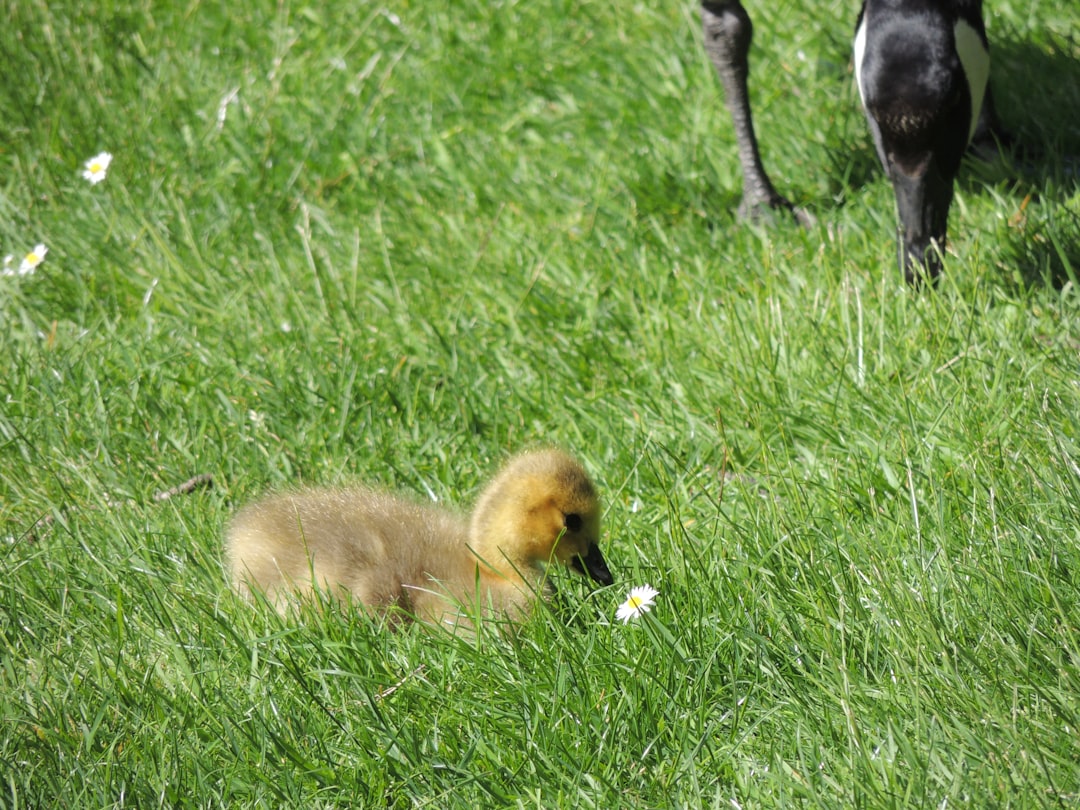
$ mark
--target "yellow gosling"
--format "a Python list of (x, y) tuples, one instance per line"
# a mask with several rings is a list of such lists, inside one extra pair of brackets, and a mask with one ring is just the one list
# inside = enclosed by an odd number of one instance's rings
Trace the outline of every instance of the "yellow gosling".
[(273, 495), (241, 509), (226, 531), (226, 555), (234, 587), (243, 594), (261, 590), (282, 612), (317, 589), (331, 595), (350, 598), (376, 614), (390, 613), (389, 618), (413, 617), (422, 622), (457, 627), (477, 612), (519, 621), (527, 617), (537, 597), (550, 593), (545, 567), (552, 561), (566, 565), (606, 586), (614, 581), (599, 549), (600, 505), (596, 489), (581, 465), (562, 451), (547, 448), (513, 457), (483, 491), (469, 519), (441, 507), (363, 486), (300, 490)]

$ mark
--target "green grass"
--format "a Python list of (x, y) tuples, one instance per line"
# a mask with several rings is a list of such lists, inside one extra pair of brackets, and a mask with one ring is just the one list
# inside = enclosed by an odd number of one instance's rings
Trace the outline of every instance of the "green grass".
[[(892, 191), (876, 167), (847, 64), (855, 2), (757, 4), (752, 80), (758, 128), (775, 183), (819, 218), (817, 231), (736, 224), (739, 171), (717, 80), (701, 49), (695, 4), (592, 2), (265, 3), (3, 0), (0, 33), (0, 255), (50, 248), (35, 275), (0, 278), (0, 807), (1077, 807), (1080, 797), (1080, 253), (1078, 13), (1066, 2), (989, 3), (999, 110), (1036, 156), (1019, 168), (972, 165), (959, 185), (946, 276), (935, 291), (906, 290), (895, 264)], [(512, 639), (484, 635), (475, 643), (414, 630), (394, 635), (338, 607), (287, 622), (229, 592), (221, 564), (221, 527), (234, 508), (274, 486), (364, 479), (464, 506), (509, 452), (547, 441), (580, 455), (606, 495), (605, 551), (618, 583), (599, 592), (563, 575), (567, 615), (543, 611)], [(646, 581), (662, 592), (646, 622), (613, 623), (628, 587)], [(116, 156), (106, 182), (92, 187), (79, 176), (83, 161), (105, 148)], [(214, 475), (214, 487), (158, 503), (152, 496), (201, 472)]]

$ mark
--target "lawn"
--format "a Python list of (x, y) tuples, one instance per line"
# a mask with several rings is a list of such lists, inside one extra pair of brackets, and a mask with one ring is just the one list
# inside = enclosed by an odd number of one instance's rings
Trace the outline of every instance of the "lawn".
[[(816, 228), (737, 222), (740, 182), (733, 136), (693, 2), (436, 0), (420, 3), (0, 0), (0, 256), (14, 256), (0, 280), (0, 807), (597, 807), (1080, 807), (1080, 14), (1071, 2), (990, 2), (997, 107), (1024, 148), (1016, 159), (966, 166), (953, 208), (945, 275), (935, 289), (909, 290), (896, 266), (893, 192), (878, 168), (853, 85), (850, 56), (855, 0), (756, 2), (751, 91), (766, 163), (781, 190), (817, 217)], [(604, 552), (617, 584), (600, 590), (566, 572), (555, 574), (563, 599), (509, 636), (492, 627), (473, 640), (413, 628), (394, 633), (340, 604), (285, 619), (230, 592), (222, 563), (222, 528), (233, 510), (273, 488), (364, 480), (466, 509), (488, 476), (515, 450), (558, 444), (581, 458), (605, 497)], [(661, 591), (651, 612), (624, 625), (614, 615), (631, 586), (648, 583)], [(84, 162), (105, 150), (114, 156), (104, 181), (83, 178)], [(37, 244), (48, 250), (32, 274), (17, 269)]]

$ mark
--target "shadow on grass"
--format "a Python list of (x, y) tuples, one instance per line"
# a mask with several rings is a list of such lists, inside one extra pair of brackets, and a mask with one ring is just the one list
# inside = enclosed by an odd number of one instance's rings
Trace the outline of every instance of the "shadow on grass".
[[(1080, 212), (1073, 211), (1051, 199), (1042, 209), (1029, 216), (1023, 211), (1007, 221), (1005, 232), (998, 235), (1001, 243), (999, 263), (1023, 287), (1049, 286), (1060, 289), (1067, 284), (1080, 288)], [(1071, 191), (1077, 191), (1075, 179)]]
[(999, 116), (1015, 141), (1010, 161), (968, 165), (962, 185), (977, 194), (991, 185), (1008, 186), (1007, 194), (1015, 200), (1015, 210), (997, 235), (1001, 245), (999, 263), (1025, 286), (1076, 284), (1080, 269), (1080, 214), (1066, 205), (1080, 190), (1080, 61), (1074, 55), (1076, 45), (1052, 33), (1023, 40), (1011, 31), (992, 41), (992, 79)]

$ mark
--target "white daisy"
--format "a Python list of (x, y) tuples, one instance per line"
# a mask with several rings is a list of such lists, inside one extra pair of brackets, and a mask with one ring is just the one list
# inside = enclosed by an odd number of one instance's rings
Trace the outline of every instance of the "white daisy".
[(646, 584), (632, 588), (627, 598), (619, 607), (616, 613), (616, 618), (626, 623), (632, 618), (636, 618), (649, 611), (654, 603), (659, 591)]
[(19, 275), (25, 275), (33, 273), (37, 267), (43, 261), (48, 251), (44, 244), (38, 244), (23, 258), (19, 267)]
[(84, 170), (82, 173), (83, 177), (93, 185), (98, 183), (105, 179), (110, 164), (113, 156), (107, 152), (103, 152), (86, 161)]

